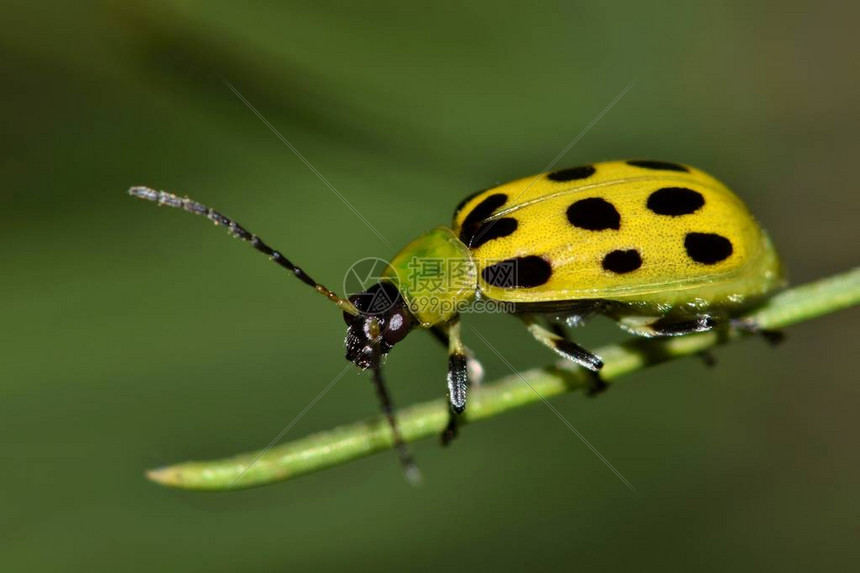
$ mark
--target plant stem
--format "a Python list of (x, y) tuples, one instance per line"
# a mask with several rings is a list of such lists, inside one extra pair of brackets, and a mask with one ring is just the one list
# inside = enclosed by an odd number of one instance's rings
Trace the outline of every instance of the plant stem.
[[(382, 416), (314, 434), (261, 451), (257, 451), (219, 460), (183, 463), (148, 471), (146, 477), (165, 486), (195, 490), (223, 490), (248, 488), (285, 480), (392, 448), (392, 433)], [(549, 367), (535, 369), (506, 377), (472, 390), (463, 424), (486, 419), (535, 402), (585, 387), (588, 381), (583, 370), (567, 361)], [(765, 329), (777, 329), (860, 304), (860, 267), (848, 272), (787, 290), (777, 295), (748, 317)], [(675, 338), (649, 339), (640, 338), (596, 350), (605, 362), (601, 376), (608, 382), (652, 364), (697, 353), (742, 336), (738, 331), (720, 333), (712, 332)], [(405, 408), (397, 413), (404, 441), (408, 442), (439, 435), (447, 423), (448, 413), (447, 400), (440, 399)]]

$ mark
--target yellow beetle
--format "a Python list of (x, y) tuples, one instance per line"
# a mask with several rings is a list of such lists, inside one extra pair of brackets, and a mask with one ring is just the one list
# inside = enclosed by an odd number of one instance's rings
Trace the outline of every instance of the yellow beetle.
[[(414, 464), (401, 438), (381, 372), (381, 358), (417, 326), (430, 331), (449, 348), (448, 389), (452, 417), (442, 437), (445, 444), (456, 434), (457, 416), (465, 410), (470, 371), (479, 370), (460, 340), (459, 315), (478, 302), (494, 302), (523, 319), (536, 340), (594, 373), (594, 390), (602, 389), (600, 358), (568, 339), (563, 326), (579, 324), (590, 315), (603, 314), (617, 321), (621, 327), (640, 336), (675, 336), (722, 327), (761, 331), (755, 324), (731, 320), (784, 285), (779, 259), (769, 239), (741, 201), (726, 186), (708, 174), (685, 165), (651, 160), (633, 160), (596, 163), (515, 180), (474, 194), (457, 206), (452, 227), (439, 227), (411, 242), (394, 257), (379, 283), (345, 300), (315, 281), (280, 253), (227, 217), (195, 201), (142, 187), (133, 187), (129, 194), (205, 216), (246, 241), (342, 308), (347, 325), (346, 358), (362, 369), (371, 369), (383, 409), (391, 425), (400, 458), (409, 475), (416, 475)], [(778, 333), (764, 333), (774, 340)]]

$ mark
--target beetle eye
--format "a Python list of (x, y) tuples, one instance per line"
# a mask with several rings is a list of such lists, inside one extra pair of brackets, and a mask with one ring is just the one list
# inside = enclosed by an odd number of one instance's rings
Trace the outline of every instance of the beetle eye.
[(386, 327), (383, 332), (383, 338), (388, 345), (393, 345), (404, 339), (411, 329), (411, 319), (408, 313), (404, 310), (396, 310), (389, 315), (387, 319)]

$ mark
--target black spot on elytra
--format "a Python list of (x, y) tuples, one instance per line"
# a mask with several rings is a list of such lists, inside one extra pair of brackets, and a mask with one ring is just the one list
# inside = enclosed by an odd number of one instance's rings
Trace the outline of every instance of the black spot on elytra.
[(505, 204), (508, 198), (506, 194), (492, 194), (476, 205), (466, 216), (461, 226), (460, 238), (464, 243), (468, 244), (480, 227), (482, 223), (500, 207)]
[(674, 171), (683, 172), (689, 172), (688, 168), (682, 165), (674, 163), (650, 160), (631, 160), (626, 162), (628, 165), (654, 170)]
[(682, 187), (665, 187), (657, 190), (650, 194), (647, 200), (647, 208), (656, 214), (670, 216), (679, 216), (691, 214), (695, 212), (705, 204), (705, 200), (702, 194), (694, 190)]
[(484, 223), (475, 229), (474, 234), (466, 240), (461, 234), (461, 239), (469, 247), (475, 249), (494, 239), (506, 237), (514, 233), (518, 227), (518, 222), (515, 218), (506, 217)]
[(619, 230), (621, 219), (617, 210), (612, 204), (601, 198), (588, 198), (574, 202), (567, 210), (567, 217), (570, 223), (574, 226), (581, 229), (598, 231), (610, 229)]
[(729, 239), (717, 234), (711, 233), (701, 233), (693, 232), (687, 234), (684, 241), (684, 246), (689, 257), (693, 260), (700, 263), (709, 265), (718, 263), (728, 258), (733, 252), (733, 246)]
[(642, 265), (642, 258), (637, 250), (633, 249), (629, 250), (615, 250), (610, 252), (603, 258), (602, 265), (603, 269), (618, 274), (625, 274), (639, 269)]
[(461, 201), (456, 207), (454, 211), (454, 217), (456, 217), (466, 204), (473, 199), (488, 189), (483, 189), (470, 194)]
[(533, 288), (545, 284), (552, 277), (552, 268), (549, 262), (539, 256), (532, 255), (509, 259), (499, 262), (484, 268), (481, 273), (483, 280), (494, 287), (505, 288)]
[(590, 165), (575, 167), (561, 170), (547, 174), (547, 178), (553, 181), (560, 182), (565, 182), (584, 179), (588, 178), (595, 173), (596, 169)]

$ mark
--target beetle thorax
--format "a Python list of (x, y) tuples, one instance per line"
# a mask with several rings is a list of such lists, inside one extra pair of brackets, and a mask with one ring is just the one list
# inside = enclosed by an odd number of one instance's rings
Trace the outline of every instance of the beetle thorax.
[(401, 250), (391, 262), (385, 278), (396, 284), (406, 303), (414, 316), (424, 328), (445, 322), (457, 313), (475, 297), (477, 290), (477, 271), (470, 249), (459, 240), (451, 229), (439, 227), (417, 238)]

